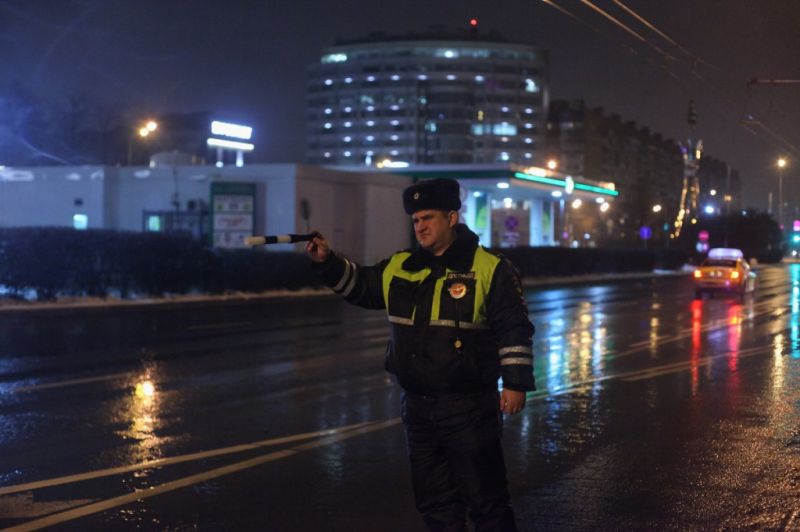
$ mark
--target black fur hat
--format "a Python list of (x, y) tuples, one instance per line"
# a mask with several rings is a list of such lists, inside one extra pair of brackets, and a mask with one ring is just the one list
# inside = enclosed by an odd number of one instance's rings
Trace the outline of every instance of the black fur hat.
[(461, 208), (460, 191), (460, 186), (456, 180), (439, 178), (421, 181), (405, 189), (403, 193), (403, 205), (406, 213), (411, 214), (420, 210), (431, 209), (450, 211), (457, 211)]

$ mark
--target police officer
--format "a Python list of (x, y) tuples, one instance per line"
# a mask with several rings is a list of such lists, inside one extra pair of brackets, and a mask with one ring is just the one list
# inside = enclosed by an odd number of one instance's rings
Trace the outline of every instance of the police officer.
[[(386, 309), (391, 332), (384, 365), (404, 389), (402, 415), (407, 439), (416, 506), (431, 531), (466, 531), (467, 511), (477, 531), (517, 530), (508, 492), (501, 441), (502, 413), (515, 414), (525, 407), (525, 392), (534, 389), (532, 342), (534, 328), (529, 320), (518, 276), (509, 262), (478, 245), (478, 237), (459, 221), (460, 195), (457, 181), (436, 178), (414, 184), (403, 191), (403, 208), (411, 216), (419, 248), (399, 252), (373, 266), (364, 267), (331, 250), (327, 241), (321, 235), (306, 245), (313, 267), (326, 284), (351, 303), (367, 308)], [(503, 389), (498, 393), (497, 380), (502, 375)]]

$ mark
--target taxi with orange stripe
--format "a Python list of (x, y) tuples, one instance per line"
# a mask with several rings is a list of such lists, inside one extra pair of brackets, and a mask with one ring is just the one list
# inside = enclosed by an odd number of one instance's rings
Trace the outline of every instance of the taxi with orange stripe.
[(693, 274), (695, 286), (695, 298), (702, 298), (703, 294), (730, 293), (743, 296), (754, 291), (756, 282), (756, 274), (752, 271), (741, 250), (734, 248), (711, 248), (708, 253), (707, 257), (700, 266), (696, 268)]

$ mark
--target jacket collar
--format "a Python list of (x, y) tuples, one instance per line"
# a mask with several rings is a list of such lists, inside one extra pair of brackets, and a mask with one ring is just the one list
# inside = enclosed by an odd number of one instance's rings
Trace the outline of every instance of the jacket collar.
[[(458, 271), (468, 271), (472, 265), (474, 254), (479, 242), (478, 236), (474, 233), (465, 225), (459, 223), (456, 227), (456, 232), (457, 238), (447, 249), (442, 256), (443, 262), (445, 267), (451, 270)], [(409, 271), (418, 271), (432, 266), (434, 259), (434, 255), (418, 246), (407, 259), (403, 262), (402, 269)]]

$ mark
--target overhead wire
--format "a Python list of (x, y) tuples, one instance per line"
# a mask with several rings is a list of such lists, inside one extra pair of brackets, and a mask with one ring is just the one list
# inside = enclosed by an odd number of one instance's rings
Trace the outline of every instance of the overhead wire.
[[(689, 70), (690, 74), (709, 87), (718, 95), (720, 102), (735, 114), (737, 106), (727, 94), (713, 83), (710, 79), (703, 76), (697, 71), (696, 66), (701, 64), (714, 68), (718, 68), (698, 55), (694, 54), (644, 18), (619, 0), (611, 0), (619, 7), (646, 27), (680, 50), (692, 60)], [(660, 55), (675, 65), (685, 66), (679, 59), (668, 53), (642, 35), (599, 7), (588, 0), (579, 0), (584, 4), (634, 37), (640, 42), (645, 43), (656, 51)], [(782, 145), (787, 146), (794, 152), (800, 151), (796, 146), (769, 127), (764, 120), (752, 120), (750, 124), (756, 124), (771, 137)], [(551, 0), (542, 0), (547, 4), (590, 27), (590, 25)], [(662, 68), (680, 87), (686, 93), (690, 92), (684, 82), (669, 68), (662, 66)], [(760, 136), (756, 130), (746, 127), (744, 119), (736, 122), (750, 133)], [(595, 32), (602, 34), (601, 30), (593, 28)], [(646, 56), (641, 56), (644, 60), (650, 63)], [(631, 47), (625, 47), (637, 54)]]
[(580, 0), (581, 3), (589, 7), (621, 28), (628, 33), (642, 42), (647, 44), (652, 47), (666, 59), (669, 61), (674, 61), (677, 59), (658, 46), (652, 43), (635, 31), (611, 15), (594, 4), (589, 0)]
[(715, 68), (720, 69), (717, 66), (707, 62), (681, 45), (639, 14), (631, 8), (626, 5), (620, 0), (612, 0), (615, 4), (637, 20), (646, 27), (660, 36), (665, 40), (677, 48), (694, 61)]
[[(702, 76), (696, 71), (695, 64), (700, 63), (719, 70), (719, 68), (693, 53), (663, 32), (631, 8), (627, 6), (620, 0), (611, 0), (618, 6), (652, 31), (680, 50), (685, 54), (692, 59), (693, 63), (690, 73), (702, 82), (707, 84), (710, 88), (720, 96), (720, 102), (726, 105), (735, 112), (736, 105), (731, 101), (729, 96), (709, 79)], [(788, 140), (781, 136), (775, 131), (767, 126), (766, 119), (771, 113), (772, 105), (772, 100), (770, 100), (770, 107), (765, 114), (766, 115), (762, 120), (757, 121), (763, 129), (782, 144), (790, 146), (794, 151), (798, 148)], [(767, 81), (771, 84), (792, 84), (799, 83), (795, 80), (759, 80), (754, 78), (748, 81), (748, 87), (760, 81)], [(743, 112), (743, 115), (747, 120), (748, 114)], [(739, 124), (743, 125), (744, 119)], [(751, 130), (750, 130), (751, 133), (758, 134)], [(750, 97), (749, 91), (747, 97)]]
[(676, 82), (688, 97), (689, 92), (687, 87), (683, 83), (681, 79), (666, 64), (653, 62), (649, 57), (642, 54), (628, 44), (621, 41), (609, 39), (607, 35), (601, 30), (551, 0), (542, 0), (542, 2), (552, 7), (563, 14), (571, 18), (590, 29), (599, 36), (607, 39), (622, 47), (648, 64), (662, 71), (675, 82)]

